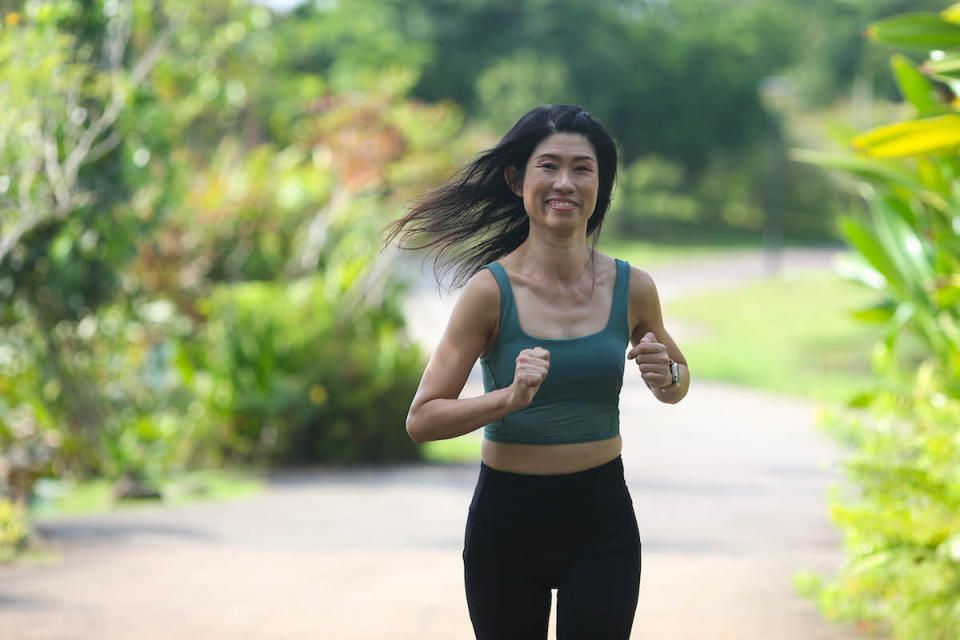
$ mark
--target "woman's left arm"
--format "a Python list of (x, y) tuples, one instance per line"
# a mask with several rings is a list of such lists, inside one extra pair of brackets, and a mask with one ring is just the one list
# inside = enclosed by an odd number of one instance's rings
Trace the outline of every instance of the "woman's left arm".
[[(647, 272), (631, 266), (629, 296), (629, 309), (631, 332), (630, 339), (632, 347), (626, 356), (635, 360), (646, 384), (661, 402), (674, 404), (683, 399), (689, 389), (690, 373), (684, 356), (663, 325), (662, 313), (657, 289), (652, 277)], [(668, 367), (671, 359), (679, 364), (679, 384), (674, 387), (666, 387), (673, 381)]]

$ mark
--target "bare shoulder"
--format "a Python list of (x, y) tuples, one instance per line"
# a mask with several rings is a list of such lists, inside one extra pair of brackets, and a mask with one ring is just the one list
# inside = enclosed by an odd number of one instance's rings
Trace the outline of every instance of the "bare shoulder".
[(602, 275), (605, 280), (608, 279), (611, 283), (616, 280), (617, 268), (616, 259), (600, 252), (596, 250), (595, 254), (599, 259), (597, 266), (597, 273)]
[(448, 331), (458, 339), (464, 339), (469, 335), (475, 338), (482, 336), (485, 344), (490, 334), (498, 330), (500, 314), (500, 291), (498, 283), (489, 269), (481, 269), (471, 276), (464, 287), (457, 301), (450, 319)]
[[(481, 269), (469, 278), (463, 289), (457, 304), (467, 306), (483, 315), (484, 310), (489, 311), (491, 306), (498, 312), (500, 300), (500, 289), (495, 277), (489, 269)], [(492, 314), (498, 318), (499, 313)]]
[(629, 318), (631, 327), (641, 326), (646, 327), (659, 324), (662, 315), (658, 291), (653, 278), (648, 272), (632, 265), (630, 271), (629, 296)]
[(647, 271), (631, 265), (630, 270), (630, 295), (631, 303), (638, 302), (643, 298), (657, 293), (656, 286), (653, 278)]

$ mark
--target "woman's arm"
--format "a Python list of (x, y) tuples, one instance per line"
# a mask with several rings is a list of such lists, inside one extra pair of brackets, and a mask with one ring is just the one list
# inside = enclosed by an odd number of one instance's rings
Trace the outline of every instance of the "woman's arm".
[(489, 270), (482, 269), (469, 280), (454, 308), (447, 327), (425, 370), (406, 419), (406, 430), (415, 443), (452, 438), (471, 432), (519, 408), (514, 386), (492, 391), (477, 397), (458, 399), (473, 366), (499, 325), (500, 292), (495, 279)]
[[(680, 401), (688, 392), (690, 381), (690, 374), (685, 358), (679, 348), (663, 326), (662, 312), (657, 289), (652, 277), (646, 272), (635, 267), (631, 267), (629, 295), (630, 299), (631, 343), (635, 348), (647, 333), (653, 333), (655, 340), (666, 348), (666, 356), (679, 364), (679, 385), (664, 390), (655, 385), (650, 389), (661, 402), (674, 404)], [(669, 384), (670, 380), (666, 379), (664, 385)]]

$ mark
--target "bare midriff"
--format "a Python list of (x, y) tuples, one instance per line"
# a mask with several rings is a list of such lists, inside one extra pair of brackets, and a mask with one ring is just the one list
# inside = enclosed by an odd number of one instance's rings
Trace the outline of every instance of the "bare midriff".
[(497, 470), (519, 473), (540, 475), (572, 473), (596, 467), (611, 461), (621, 454), (622, 440), (620, 434), (608, 439), (579, 443), (549, 445), (505, 443), (482, 439), (481, 458), (486, 465)]

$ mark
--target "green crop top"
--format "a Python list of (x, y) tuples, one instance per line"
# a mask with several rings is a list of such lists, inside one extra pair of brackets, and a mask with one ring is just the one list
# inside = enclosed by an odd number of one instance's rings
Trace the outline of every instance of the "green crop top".
[(498, 261), (485, 265), (496, 278), (500, 291), (500, 330), (490, 353), (480, 359), (485, 393), (512, 384), (518, 354), (521, 350), (539, 346), (550, 351), (550, 365), (547, 375), (530, 404), (486, 425), (484, 429), (484, 438), (499, 442), (538, 444), (564, 444), (608, 439), (619, 434), (619, 394), (623, 379), (626, 347), (629, 341), (628, 300), (630, 264), (616, 259), (616, 280), (611, 310), (605, 328), (594, 334), (566, 339), (534, 338), (520, 329), (514, 296), (507, 274)]

